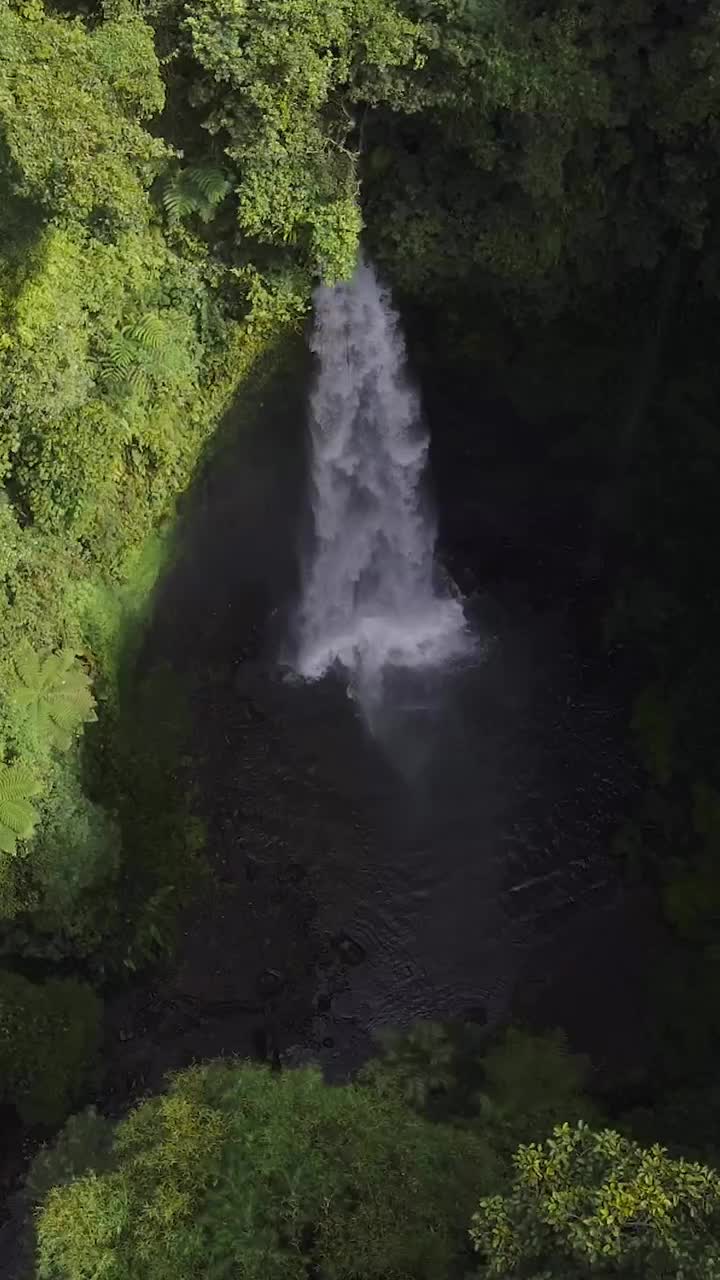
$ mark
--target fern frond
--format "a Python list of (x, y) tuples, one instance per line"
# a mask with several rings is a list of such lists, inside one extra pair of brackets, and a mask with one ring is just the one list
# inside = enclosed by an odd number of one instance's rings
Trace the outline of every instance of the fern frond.
[(41, 679), (41, 666), (40, 659), (33, 649), (28, 646), (18, 653), (15, 658), (15, 665), (19, 676), (25, 686), (31, 687)]
[(21, 761), (17, 761), (11, 765), (0, 765), (0, 795), (9, 793), (10, 789), (15, 795), (34, 796), (40, 795), (43, 786), (30, 767)]
[(155, 313), (150, 313), (136, 324), (128, 328), (127, 333), (131, 339), (151, 351), (156, 351), (162, 348), (166, 341), (166, 330), (162, 319)]
[(231, 184), (220, 169), (212, 168), (193, 167), (185, 171), (184, 175), (191, 185), (199, 190), (211, 206), (218, 206), (231, 190)]
[(64, 681), (71, 668), (75, 656), (69, 649), (51, 653), (37, 662), (40, 680), (37, 684), (44, 689), (50, 689)]
[(199, 215), (205, 223), (211, 221), (218, 207), (232, 189), (232, 184), (219, 168), (198, 166), (186, 169), (166, 181), (162, 191), (162, 202), (170, 222), (177, 222), (193, 213)]
[(176, 222), (192, 213), (195, 208), (195, 199), (192, 193), (186, 190), (182, 184), (182, 178), (168, 180), (162, 192), (162, 201), (167, 214), (171, 222)]
[(17, 841), (30, 838), (39, 819), (39, 815), (27, 798), (40, 793), (41, 785), (29, 769), (22, 762), (10, 766), (0, 765), (0, 851), (12, 855), (16, 853)]
[(128, 385), (132, 390), (141, 395), (147, 395), (150, 390), (150, 380), (146, 371), (141, 366), (135, 366), (130, 372), (126, 380)]
[(105, 380), (112, 384), (120, 384), (127, 379), (137, 358), (137, 352), (135, 346), (128, 338), (125, 332), (114, 335), (110, 340), (106, 354), (101, 363), (101, 369)]

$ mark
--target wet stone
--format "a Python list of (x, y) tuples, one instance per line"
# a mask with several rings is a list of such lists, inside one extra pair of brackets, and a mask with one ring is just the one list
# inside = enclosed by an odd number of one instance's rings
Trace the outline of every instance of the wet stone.
[(347, 991), (338, 993), (334, 998), (333, 1003), (333, 1013), (336, 1018), (345, 1021), (357, 1021), (357, 1011), (353, 997), (351, 992)]
[(345, 963), (349, 965), (357, 965), (363, 962), (366, 956), (365, 950), (357, 941), (346, 934), (342, 934), (335, 938), (333, 944), (341, 959)]
[(256, 984), (259, 995), (265, 999), (269, 999), (279, 994), (285, 985), (285, 977), (277, 970), (269, 968), (262, 971), (258, 977)]
[(307, 869), (299, 863), (295, 862), (290, 862), (284, 869), (281, 876), (290, 884), (296, 885), (302, 882), (307, 877)]

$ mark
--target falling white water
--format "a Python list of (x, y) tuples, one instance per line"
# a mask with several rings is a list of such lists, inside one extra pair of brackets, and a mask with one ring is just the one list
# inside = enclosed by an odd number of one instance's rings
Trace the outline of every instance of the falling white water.
[(351, 283), (317, 289), (312, 347), (319, 359), (319, 371), (310, 404), (312, 494), (315, 540), (305, 571), (298, 623), (297, 671), (306, 678), (317, 679), (338, 663), (349, 673), (349, 689), (366, 706), (381, 696), (385, 672), (391, 668), (417, 669), (441, 664), (464, 650), (468, 638), (462, 606), (447, 584), (441, 584), (434, 560), (435, 524), (420, 493), (429, 440), (422, 425), (419, 399), (405, 377), (405, 350), (396, 315), (371, 266), (361, 262)]

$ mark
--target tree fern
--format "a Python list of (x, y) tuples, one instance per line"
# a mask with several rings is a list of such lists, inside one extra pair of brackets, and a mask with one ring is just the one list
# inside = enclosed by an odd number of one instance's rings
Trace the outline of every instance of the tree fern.
[(65, 751), (70, 747), (73, 737), (83, 723), (96, 720), (95, 703), (88, 677), (70, 649), (41, 656), (28, 644), (14, 660), (18, 682), (11, 695), (16, 706), (23, 710), (36, 740)]
[(40, 816), (27, 798), (40, 792), (42, 786), (26, 766), (19, 762), (9, 766), (0, 764), (0, 852), (12, 855), (16, 853), (17, 841), (27, 839), (31, 836)]
[(209, 167), (195, 167), (184, 170), (167, 180), (162, 193), (163, 204), (170, 221), (175, 223), (194, 213), (198, 215), (203, 221), (208, 222), (214, 217), (218, 207), (230, 192), (232, 184), (220, 169)]
[(163, 361), (159, 358), (167, 345), (166, 325), (157, 313), (150, 313), (139, 322), (125, 326), (110, 339), (105, 355), (99, 363), (104, 382), (113, 387), (128, 387), (140, 392), (147, 392), (154, 375), (159, 374)]

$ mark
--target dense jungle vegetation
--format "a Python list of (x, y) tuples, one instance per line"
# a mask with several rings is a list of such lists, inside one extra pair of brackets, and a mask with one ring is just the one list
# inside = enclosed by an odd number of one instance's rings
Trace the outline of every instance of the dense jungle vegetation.
[[(720, 1277), (720, 1202), (715, 1065), (720, 1022), (720, 766), (717, 749), (719, 616), (714, 541), (720, 474), (716, 337), (720, 315), (720, 5), (709, 0), (0, 0), (0, 1098), (39, 1136), (61, 1135), (34, 1158), (25, 1193), (38, 1276), (54, 1280), (184, 1280), (202, 1276), (405, 1277)], [(587, 1092), (588, 1068), (559, 1037), (506, 1032), (480, 1050), (467, 1029), (426, 1027), (388, 1042), (355, 1084), (331, 1089), (316, 1075), (222, 1061), (185, 1072), (118, 1122), (81, 1110), (95, 1077), (104, 985), (143, 969), (172, 947), (174, 921), (202, 872), (203, 831), (176, 780), (177, 737), (151, 731), (171, 692), (155, 679), (138, 693), (129, 678), (154, 584), (170, 554), (177, 507), (235, 396), (252, 405), (308, 311), (313, 283), (351, 275), (361, 234), (410, 315), (422, 318), (428, 351), (496, 383), (586, 477), (601, 540), (619, 549), (604, 642), (631, 652), (639, 678), (629, 732), (645, 775), (636, 811), (616, 835), (617, 874), (652, 884), (675, 939), (656, 989), (660, 1049), (648, 1063), (653, 1108), (603, 1107)]]

